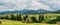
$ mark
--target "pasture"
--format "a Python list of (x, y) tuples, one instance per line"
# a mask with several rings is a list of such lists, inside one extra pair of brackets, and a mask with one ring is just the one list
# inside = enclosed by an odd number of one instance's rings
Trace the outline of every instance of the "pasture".
[(17, 21), (9, 20), (2, 20), (2, 24), (0, 24), (1, 25), (58, 25), (56, 24), (49, 24), (37, 23), (22, 23), (21, 21)]
[[(59, 18), (60, 17), (60, 14), (19, 14), (17, 15), (17, 14), (13, 14), (13, 15), (12, 14), (3, 14), (3, 15), (0, 15), (0, 19), (1, 19), (2, 24), (0, 24), (0, 25), (58, 25), (57, 22), (60, 21), (60, 20), (57, 21), (57, 18)], [(22, 20), (24, 20), (24, 17), (26, 17), (26, 15), (29, 21), (33, 19), (30, 19), (31, 17), (35, 17), (36, 18), (36, 21), (35, 22), (33, 21), (33, 23), (27, 23), (25, 22), (25, 23), (22, 23)], [(18, 19), (19, 17), (22, 17), (20, 19)], [(43, 17), (43, 18), (40, 18), (40, 17)], [(59, 25), (60, 25), (60, 22), (59, 22)], [(44, 21), (44, 23), (42, 21)], [(13, 17), (13, 18), (12, 17)], [(17, 17), (18, 17), (18, 18)], [(22, 19), (21, 19), (22, 18)], [(40, 19), (39, 18), (40, 18)], [(34, 20), (34, 19), (33, 20)], [(26, 20), (25, 20), (26, 21)], [(40, 22), (41, 21), (41, 22)]]

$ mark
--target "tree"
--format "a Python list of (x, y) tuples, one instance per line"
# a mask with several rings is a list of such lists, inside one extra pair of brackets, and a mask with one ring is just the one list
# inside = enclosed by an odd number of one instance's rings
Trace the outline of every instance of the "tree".
[(39, 18), (38, 23), (42, 23), (40, 22), (44, 21), (44, 17), (42, 13), (40, 16), (39, 14)]
[(16, 18), (12, 13), (11, 16), (11, 20), (16, 20)]
[(6, 14), (5, 19), (9, 19), (8, 14), (7, 16)]
[(34, 17), (31, 17), (31, 18), (33, 22), (37, 23), (36, 17), (32, 16)]
[(21, 14), (17, 14), (17, 20), (22, 21), (22, 19)]
[(24, 18), (24, 21), (27, 21), (25, 20), (29, 17), (28, 16), (27, 14)]
[(56, 20), (59, 21), (60, 21), (60, 16), (57, 16)]

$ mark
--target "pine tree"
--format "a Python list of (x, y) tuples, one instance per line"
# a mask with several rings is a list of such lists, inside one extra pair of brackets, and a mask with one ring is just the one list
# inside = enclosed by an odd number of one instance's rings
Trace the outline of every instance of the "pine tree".
[(12, 13), (11, 16), (11, 20), (16, 20), (16, 18)]
[(28, 16), (27, 14), (24, 18), (24, 21), (27, 21), (25, 20), (29, 17)]
[(57, 16), (56, 20), (59, 21), (60, 21), (60, 16)]
[(6, 14), (5, 19), (9, 19), (8, 14), (7, 16)]
[(31, 18), (33, 22), (37, 23), (36, 17), (32, 16), (34, 17), (31, 17)]
[(21, 14), (17, 14), (17, 20), (22, 21), (22, 19)]
[(40, 22), (44, 21), (44, 17), (42, 13), (40, 16), (39, 14), (39, 18), (38, 23), (42, 23)]

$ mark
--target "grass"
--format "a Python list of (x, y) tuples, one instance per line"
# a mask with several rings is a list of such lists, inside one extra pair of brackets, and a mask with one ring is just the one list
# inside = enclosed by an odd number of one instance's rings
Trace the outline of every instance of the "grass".
[[(22, 23), (21, 21), (17, 21), (9, 20), (2, 20), (2, 24), (0, 24), (1, 25), (58, 25), (56, 24), (49, 24), (37, 23)], [(60, 14), (44, 14), (45, 18), (47, 16), (49, 16), (52, 18), (50, 19), (54, 18), (53, 19), (57, 16), (60, 16)], [(28, 14), (29, 17), (36, 16), (34, 17), (38, 18), (39, 14)], [(0, 15), (1, 16), (5, 17), (3, 16), (7, 15), (5, 13), (4, 15)], [(26, 15), (27, 14), (22, 14), (22, 17)], [(8, 15), (9, 15), (11, 14), (7, 14)], [(16, 14), (15, 13), (15, 15), (16, 15)]]
[(58, 25), (56, 24), (49, 24), (37, 23), (22, 23), (21, 21), (17, 21), (9, 20), (2, 20), (2, 24), (0, 24), (1, 25)]

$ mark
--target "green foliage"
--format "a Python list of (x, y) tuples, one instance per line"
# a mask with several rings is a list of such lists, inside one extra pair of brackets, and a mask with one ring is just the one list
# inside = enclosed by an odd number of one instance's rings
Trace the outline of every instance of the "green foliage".
[(22, 19), (21, 14), (17, 14), (17, 20), (22, 21)]
[(26, 15), (27, 16), (23, 16), (23, 19), (21, 14), (14, 15), (16, 14), (10, 14), (12, 15), (7, 15), (3, 17), (0, 17), (2, 19), (8, 19), (9, 21), (9, 19), (13, 20), (22, 21), (28, 23), (34, 23), (32, 22), (37, 23), (42, 23), (42, 21), (43, 21), (50, 24), (55, 24), (58, 20), (60, 23), (60, 16), (56, 16), (56, 19), (55, 17), (47, 16), (43, 15), (45, 14), (39, 14), (41, 15), (37, 16), (37, 18), (33, 16), (30, 18), (30, 16)]
[(56, 20), (59, 21), (60, 21), (60, 16), (57, 16)]
[(4, 19), (4, 17), (0, 17), (0, 19)]
[(40, 22), (44, 21), (44, 17), (42, 13), (40, 16), (39, 14), (39, 18), (38, 23), (42, 23)]
[(27, 21), (25, 20), (29, 17), (28, 16), (27, 14), (24, 18), (24, 21)]
[(6, 14), (5, 19), (9, 19), (8, 14), (7, 16)]
[(57, 20), (55, 19), (49, 21), (46, 23), (52, 24), (56, 24)]
[(44, 18), (44, 21), (47, 23), (52, 24), (56, 24), (57, 21), (56, 18), (48, 16)]
[(28, 23), (33, 23), (32, 19), (30, 18), (32, 17), (28, 17), (25, 22)]
[(46, 22), (50, 21), (50, 16), (46, 16), (45, 18), (44, 16), (44, 21)]
[(11, 16), (11, 20), (16, 20), (16, 18), (12, 13)]
[(34, 17), (31, 17), (31, 18), (33, 22), (37, 23), (36, 17), (32, 16)]

